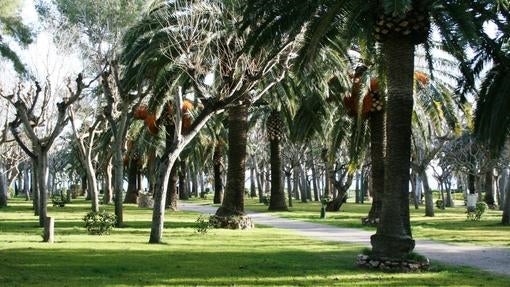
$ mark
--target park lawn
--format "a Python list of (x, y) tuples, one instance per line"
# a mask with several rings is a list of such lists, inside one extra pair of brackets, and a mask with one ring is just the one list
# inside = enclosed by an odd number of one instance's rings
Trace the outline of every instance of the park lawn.
[[(465, 207), (459, 206), (442, 210), (435, 208), (435, 217), (424, 217), (424, 207), (422, 206), (417, 210), (410, 206), (413, 237), (417, 239), (429, 239), (442, 241), (450, 243), (463, 244), (463, 243), (509, 247), (510, 245), (510, 226), (503, 226), (500, 224), (502, 212), (498, 210), (489, 210), (484, 214), (479, 222), (471, 221), (466, 220)], [(345, 227), (362, 228), (366, 230), (373, 230), (375, 233), (375, 228), (361, 225), (361, 218), (366, 217), (370, 208), (370, 203), (358, 204), (348, 202), (342, 206), (340, 212), (328, 212), (325, 220), (320, 218), (320, 203), (316, 202), (303, 203), (294, 201), (292, 208), (289, 208), (290, 212), (273, 212), (272, 214), (286, 218), (327, 224), (337, 226)], [(246, 202), (246, 209), (261, 212), (267, 212), (267, 206), (259, 203), (257, 199), (248, 199)]]
[[(97, 236), (87, 235), (81, 219), (88, 209), (86, 202), (79, 200), (62, 208), (49, 207), (49, 215), (55, 217), (56, 243), (52, 244), (42, 243), (37, 221), (26, 202), (17, 199), (11, 201), (9, 207), (0, 209), (0, 286), (508, 286), (508, 277), (498, 276), (468, 268), (450, 267), (435, 264), (430, 272), (401, 274), (374, 272), (356, 268), (353, 263), (357, 254), (361, 252), (362, 247), (356, 245), (315, 241), (294, 235), (290, 232), (271, 228), (260, 227), (248, 231), (210, 230), (204, 236), (196, 231), (197, 214), (188, 212), (168, 213), (164, 240), (165, 244), (147, 245), (151, 214), (150, 210), (137, 208), (132, 205), (125, 205), (125, 228), (115, 230), (109, 236)], [(112, 207), (107, 205), (106, 209), (111, 211)]]

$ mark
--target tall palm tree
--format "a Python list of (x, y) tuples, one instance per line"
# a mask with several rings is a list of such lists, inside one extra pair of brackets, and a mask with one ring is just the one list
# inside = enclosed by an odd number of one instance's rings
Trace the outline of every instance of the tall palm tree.
[[(444, 42), (451, 47), (458, 59), (465, 59), (464, 49), (478, 31), (473, 23), (479, 22), (479, 13), (470, 14), (472, 1), (325, 1), (306, 1), (298, 5), (284, 1), (259, 0), (250, 2), (245, 11), (247, 26), (254, 28), (256, 37), (250, 42), (256, 46), (276, 44), (281, 39), (297, 35), (303, 28), (307, 28), (306, 43), (301, 54), (304, 59), (314, 58), (322, 45), (331, 45), (335, 36), (342, 35), (341, 39), (351, 39), (355, 36), (365, 39), (369, 43), (380, 42), (387, 85), (386, 132), (387, 143), (385, 162), (385, 179), (384, 192), (381, 219), (376, 234), (371, 237), (374, 256), (401, 257), (409, 253), (414, 247), (409, 221), (408, 190), (410, 160), (413, 81), (415, 44), (426, 43), (431, 21), (437, 26)], [(492, 1), (477, 1), (476, 5), (491, 6), (497, 5)]]
[(282, 163), (280, 147), (280, 142), (283, 136), (284, 123), (278, 111), (276, 110), (272, 110), (268, 118), (266, 124), (267, 134), (270, 144), (270, 155), (271, 177), (271, 193), (269, 206), (269, 210), (274, 211), (284, 211), (288, 210), (285, 198), (285, 195), (282, 183)]

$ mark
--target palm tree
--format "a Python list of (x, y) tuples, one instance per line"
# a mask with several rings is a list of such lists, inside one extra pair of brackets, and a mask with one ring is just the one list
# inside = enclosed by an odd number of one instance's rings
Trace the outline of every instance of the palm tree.
[(228, 113), (228, 152), (227, 157), (228, 161), (227, 178), (225, 193), (222, 203), (215, 216), (223, 217), (240, 216), (244, 215), (245, 174), (247, 139), (248, 124), (247, 123), (248, 109), (246, 105), (240, 105), (230, 109)]
[(282, 119), (278, 111), (273, 110), (268, 117), (266, 125), (268, 138), (270, 143), (270, 155), (271, 177), (271, 193), (269, 206), (269, 210), (274, 211), (284, 211), (288, 210), (286, 203), (284, 190), (282, 184), (282, 162), (280, 148), (280, 141), (282, 141), (284, 124)]
[[(464, 48), (474, 37), (478, 31), (473, 23), (480, 23), (479, 14), (466, 12), (471, 10), (472, 1), (333, 1), (306, 1), (297, 6), (293, 3), (267, 0), (250, 1), (245, 11), (247, 26), (254, 28), (256, 37), (249, 42), (256, 46), (275, 44), (282, 39), (296, 35), (306, 26), (307, 41), (301, 54), (305, 60), (317, 56), (317, 50), (323, 45), (332, 45), (336, 36), (342, 35), (341, 39), (350, 39), (355, 36), (365, 39), (367, 43), (380, 42), (387, 85), (386, 134), (387, 141), (385, 161), (385, 178), (390, 179), (385, 181), (381, 220), (376, 233), (371, 238), (374, 255), (384, 257), (402, 257), (409, 253), (414, 247), (409, 221), (408, 190), (411, 142), (411, 126), (413, 102), (413, 82), (415, 45), (426, 42), (431, 21), (435, 23), (441, 33), (443, 42), (447, 44), (459, 59), (465, 59)], [(483, 7), (497, 5), (491, 1), (479, 1), (475, 4)]]

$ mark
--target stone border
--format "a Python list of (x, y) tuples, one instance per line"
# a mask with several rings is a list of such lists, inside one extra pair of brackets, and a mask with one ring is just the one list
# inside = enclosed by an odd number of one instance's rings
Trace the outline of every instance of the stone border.
[(379, 258), (373, 258), (368, 255), (361, 254), (357, 256), (356, 265), (362, 268), (373, 269), (394, 272), (415, 272), (428, 270), (430, 266), (430, 261), (427, 257), (424, 261), (409, 260), (403, 259)]

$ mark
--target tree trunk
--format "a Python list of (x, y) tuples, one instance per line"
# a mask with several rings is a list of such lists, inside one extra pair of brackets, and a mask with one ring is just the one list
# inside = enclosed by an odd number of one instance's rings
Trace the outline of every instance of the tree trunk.
[(270, 201), (269, 205), (268, 210), (273, 211), (287, 211), (288, 209), (286, 203), (284, 190), (282, 184), (282, 166), (281, 162), (280, 141), (277, 139), (271, 139), (270, 142), (270, 156), (271, 178), (271, 192)]
[(166, 199), (166, 206), (164, 206), (172, 211), (176, 211), (178, 210), (177, 201), (178, 197), (177, 190), (177, 183), (178, 179), (177, 170), (177, 162), (175, 162), (170, 172), (170, 174), (168, 182), (168, 195)]
[(32, 159), (32, 164), (31, 185), (31, 191), (33, 199), (33, 204), (34, 214), (35, 216), (39, 216), (40, 206), (40, 196), (38, 184), (38, 176), (37, 172), (38, 160), (36, 159)]
[(293, 206), (292, 199), (292, 190), (291, 177), (291, 173), (289, 172), (285, 172), (286, 179), (287, 185), (287, 191), (289, 203), (289, 205), (287, 206), (291, 207)]
[(299, 183), (299, 171), (298, 167), (299, 163), (297, 163), (294, 165), (293, 172), (293, 194), (295, 195), (296, 199), (296, 200), (300, 200)]
[(368, 214), (368, 220), (371, 222), (377, 222), (380, 220), (382, 205), (382, 197), (384, 190), (384, 182), (385, 178), (384, 173), (384, 160), (385, 138), (385, 122), (384, 113), (381, 111), (375, 111), (370, 114), (369, 122), (370, 132), (370, 157), (372, 165), (371, 168), (371, 189), (372, 203), (371, 208)]
[(221, 204), (223, 200), (223, 190), (222, 173), (223, 151), (222, 145), (221, 143), (217, 143), (215, 147), (213, 158), (213, 162), (214, 182), (214, 194), (213, 203), (216, 204)]
[(468, 190), (469, 194), (476, 194), (476, 190), (475, 185), (476, 178), (474, 174), (470, 173), (468, 176)]
[(81, 177), (81, 182), (82, 192), (85, 197), (85, 200), (90, 200), (91, 198), (91, 196), (89, 192), (88, 185), (87, 176), (86, 174), (82, 176)]
[(452, 193), (451, 186), (451, 180), (452, 179), (449, 178), (445, 179), (444, 185), (446, 193), (446, 206), (449, 207), (454, 207), (455, 205)]
[(485, 175), (485, 186), (484, 191), (485, 189), (485, 195), (484, 200), (491, 209), (495, 207), (494, 193), (493, 184), (493, 177), (492, 168), (491, 170), (486, 172)]
[(384, 194), (380, 221), (378, 225), (376, 234), (372, 235), (371, 240), (374, 255), (380, 257), (400, 258), (407, 255), (414, 249), (415, 243), (412, 238), (409, 215), (409, 186), (411, 139), (411, 126), (413, 102), (414, 45), (409, 37), (390, 37), (383, 45), (383, 54), (387, 75), (388, 100), (387, 107), (387, 149), (386, 149)]
[(250, 197), (253, 198), (257, 196), (256, 183), (255, 173), (255, 169), (254, 165), (257, 163), (254, 163), (253, 156), (251, 161), (250, 168)]
[(112, 202), (113, 195), (112, 182), (112, 170), (111, 157), (105, 167), (105, 184), (103, 190), (104, 190), (103, 199), (103, 203), (106, 204), (111, 204)]
[(3, 207), (7, 207), (8, 199), (8, 188), (7, 183), (6, 172), (4, 166), (4, 165), (1, 161), (0, 164), (0, 208)]
[(320, 197), (319, 194), (318, 177), (315, 165), (312, 161), (311, 167), (313, 184), (314, 197), (314, 201), (318, 202), (320, 200), (319, 197)]
[(198, 177), (198, 172), (194, 171), (196, 172), (191, 173), (191, 169), (190, 171), (192, 187), (192, 193), (195, 198), (199, 197), (198, 196)]
[(123, 173), (122, 142), (115, 140), (112, 146), (113, 152), (114, 190), (115, 198), (115, 214), (117, 219), (116, 223), (116, 227), (123, 227), (123, 194), (124, 196), (123, 187)]
[(420, 172), (420, 176), (423, 184), (423, 188), (425, 196), (425, 216), (429, 217), (433, 217), (435, 216), (434, 212), (433, 193), (431, 189), (430, 188), (427, 175), (425, 171), (424, 170)]
[(179, 182), (179, 199), (182, 200), (188, 200), (189, 198), (189, 192), (187, 186), (186, 178), (187, 174), (186, 166), (186, 162), (182, 158), (179, 162), (179, 168), (178, 172)]
[(25, 195), (26, 200), (29, 201), (30, 199), (30, 174), (29, 176), (30, 169), (28, 168), (28, 164), (24, 164), (23, 173), (23, 192)]
[(38, 176), (37, 177), (38, 181), (39, 197), (40, 206), (39, 207), (39, 226), (44, 228), (44, 223), (46, 219), (47, 215), (47, 183), (48, 167), (47, 162), (48, 164), (47, 151), (37, 151), (37, 165), (36, 167)]
[(257, 187), (258, 193), (259, 203), (263, 203), (264, 201), (263, 199), (264, 195), (263, 184), (262, 186), (261, 176), (259, 176), (260, 172), (256, 159), (253, 155), (252, 157), (254, 165), (255, 173), (255, 182)]
[(87, 161), (87, 171), (88, 191), (89, 195), (90, 193), (91, 199), (91, 208), (93, 212), (99, 212), (99, 193), (97, 187), (97, 181), (95, 171), (91, 161)]
[(411, 193), (413, 197), (413, 202), (416, 210), (419, 209), (419, 204), (417, 190), (417, 180), (418, 176), (413, 172), (410, 179), (411, 181)]
[(247, 107), (244, 105), (239, 105), (230, 109), (228, 117), (229, 134), (228, 135), (229, 144), (228, 153), (228, 161), (227, 180), (225, 196), (222, 203), (221, 207), (217, 210), (216, 215), (221, 217), (240, 215), (244, 215), (244, 198), (245, 170), (246, 156), (247, 134), (248, 125), (247, 124)]
[(299, 172), (301, 176), (300, 179), (301, 179), (300, 186), (300, 192), (301, 202), (303, 203), (307, 203), (307, 176), (304, 166), (303, 168), (303, 164), (299, 164)]
[(503, 225), (510, 225), (510, 184), (507, 183), (505, 186), (504, 206), (503, 211), (502, 217), (502, 221), (501, 221)]
[(137, 203), (138, 193), (138, 173), (139, 173), (137, 161), (138, 161), (138, 158), (131, 158), (129, 161), (127, 171), (127, 175), (128, 185), (126, 193), (124, 200), (124, 203), (130, 203), (135, 204)]

